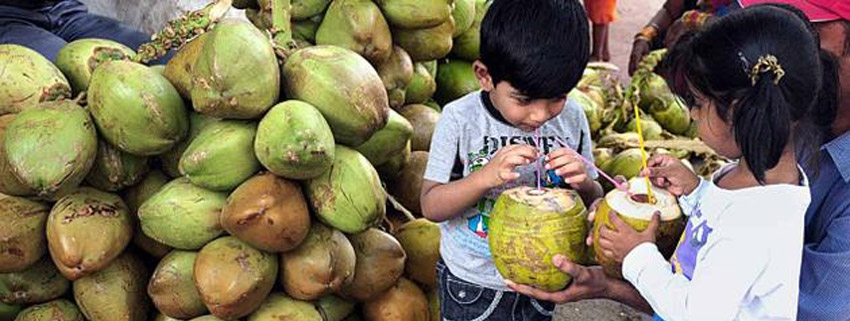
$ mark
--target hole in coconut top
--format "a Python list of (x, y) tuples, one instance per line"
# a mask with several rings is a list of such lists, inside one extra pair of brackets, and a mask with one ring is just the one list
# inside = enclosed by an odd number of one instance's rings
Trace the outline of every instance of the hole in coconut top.
[(630, 194), (629, 196), (632, 200), (636, 202), (645, 204), (649, 204), (649, 198), (647, 194)]
[(538, 196), (545, 194), (546, 191), (543, 189), (531, 189), (527, 191), (527, 195)]

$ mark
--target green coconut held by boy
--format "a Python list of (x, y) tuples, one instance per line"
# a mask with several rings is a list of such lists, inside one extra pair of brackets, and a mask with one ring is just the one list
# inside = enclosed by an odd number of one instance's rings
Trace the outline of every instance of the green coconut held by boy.
[(498, 270), (503, 277), (517, 283), (529, 285), (548, 291), (561, 290), (569, 284), (571, 277), (552, 264), (552, 257), (557, 254), (562, 254), (574, 262), (582, 262), (586, 256), (587, 214), (582, 200), (575, 191), (556, 188), (537, 188), (524, 186), (507, 190), (498, 198), (491, 213), (489, 243), (494, 262)]

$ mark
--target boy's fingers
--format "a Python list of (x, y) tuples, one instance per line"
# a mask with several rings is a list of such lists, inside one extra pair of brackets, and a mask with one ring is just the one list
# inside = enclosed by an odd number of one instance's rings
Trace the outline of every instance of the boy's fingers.
[(660, 224), (660, 212), (656, 211), (653, 215), (651, 220), (647, 228), (643, 233), (653, 235), (655, 234)]

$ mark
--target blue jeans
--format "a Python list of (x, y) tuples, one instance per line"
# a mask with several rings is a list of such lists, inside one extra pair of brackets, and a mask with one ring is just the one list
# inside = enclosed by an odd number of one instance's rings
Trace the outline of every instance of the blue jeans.
[(539, 301), (519, 293), (502, 291), (486, 288), (463, 280), (451, 273), (441, 258), (437, 264), (437, 278), (441, 317), (441, 321), (482, 321), (486, 320), (501, 321), (551, 321), (555, 306), (553, 302)]
[[(150, 36), (113, 19), (89, 13), (87, 7), (77, 0), (62, 0), (50, 5), (36, 9), (24, 9), (16, 7), (0, 5), (0, 43), (21, 45), (32, 49), (40, 53), (52, 62), (59, 51), (66, 43), (83, 38), (98, 38), (112, 40), (123, 44), (135, 50), (142, 44), (150, 40)], [(151, 64), (165, 64), (170, 55), (158, 60)]]

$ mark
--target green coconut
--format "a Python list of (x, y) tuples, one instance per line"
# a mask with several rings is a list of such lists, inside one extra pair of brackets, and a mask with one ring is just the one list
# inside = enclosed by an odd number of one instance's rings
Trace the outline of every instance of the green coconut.
[[(13, 321), (22, 309), (21, 305), (13, 305), (0, 302), (0, 321)], [(80, 321), (84, 321), (81, 318)], [(75, 321), (77, 320), (72, 320)]]
[[(480, 29), (483, 18), (492, 1), (484, 0), (474, 0), (475, 4), (474, 19), (470, 27), (466, 29), (463, 33), (454, 36), (453, 46), (451, 51), (452, 55), (458, 58), (469, 61), (474, 61), (480, 59)], [(456, 0), (456, 6), (458, 2), (464, 0)]]
[(67, 292), (70, 287), (70, 282), (61, 275), (54, 264), (48, 257), (44, 257), (35, 264), (22, 272), (17, 272), (0, 274), (0, 301), (9, 304), (33, 304), (46, 302), (58, 298)]
[(5, 153), (4, 143), (5, 139), (4, 137), (6, 129), (10, 123), (14, 120), (17, 114), (8, 114), (0, 116), (0, 193), (8, 195), (19, 196), (30, 196), (35, 195), (35, 192), (20, 180), (14, 173), (13, 169), (10, 165)]
[(142, 229), (146, 235), (159, 242), (177, 249), (192, 250), (199, 249), (224, 232), (218, 221), (220, 212), (226, 201), (226, 194), (205, 189), (194, 185), (186, 178), (178, 178), (168, 183), (142, 204), (138, 211)]
[(384, 218), (386, 210), (386, 196), (382, 188), (377, 172), (364, 156), (349, 148), (337, 144), (335, 151), (335, 159), (330, 169), (317, 177), (305, 182), (305, 191), (311, 207), (318, 218), (323, 222), (346, 233), (359, 233), (377, 224)]
[(426, 289), (435, 289), (437, 284), (436, 277), (436, 264), (440, 257), (439, 253), (441, 232), (438, 225), (424, 218), (420, 218), (404, 224), (395, 232), (395, 236), (403, 248), (407, 256), (407, 261), (405, 265), (405, 276), (410, 279), (422, 285)]
[(177, 52), (168, 62), (165, 67), (164, 76), (171, 82), (182, 97), (187, 100), (191, 99), (191, 94), (193, 71), (196, 62), (200, 56), (205, 42), (209, 35), (208, 33), (203, 33), (181, 47)]
[(453, 41), (452, 36), (454, 29), (454, 19), (450, 17), (446, 20), (436, 26), (419, 29), (411, 29), (393, 28), (392, 31), (394, 42), (408, 53), (414, 61), (423, 61), (440, 59), (448, 55), (452, 48)]
[(461, 60), (449, 60), (440, 64), (436, 78), (437, 90), (434, 95), (435, 100), (442, 105), (444, 105), (464, 96), (469, 93), (480, 89), (480, 85), (475, 75), (472, 63)]
[(242, 184), (229, 196), (221, 214), (220, 222), (222, 226), (228, 233), (237, 237), (256, 248), (269, 252), (282, 252), (289, 251), (297, 247), (306, 236), (310, 228), (310, 217), (308, 207), (299, 184), (276, 176), (271, 173), (265, 173), (253, 177)]
[(439, 63), (437, 60), (431, 60), (427, 61), (422, 61), (420, 62), (426, 69), (431, 76), (436, 79)]
[(637, 231), (641, 232), (647, 229), (652, 217), (655, 212), (660, 212), (661, 223), (656, 233), (656, 244), (663, 255), (668, 258), (673, 252), (684, 228), (685, 221), (675, 196), (665, 190), (652, 186), (652, 195), (655, 200), (654, 204), (647, 201), (647, 185), (642, 178), (634, 178), (629, 181), (629, 192), (616, 189), (606, 194), (596, 211), (592, 232), (593, 238), (593, 247), (596, 259), (608, 276), (622, 279), (621, 266), (612, 259), (605, 256), (599, 246), (599, 233), (602, 226), (616, 231), (616, 227), (610, 221), (609, 215), (613, 210), (626, 223)]
[(169, 178), (159, 170), (154, 170), (147, 175), (140, 183), (127, 189), (122, 195), (134, 219), (134, 223), (133, 244), (155, 258), (162, 258), (172, 250), (170, 247), (154, 240), (149, 237), (142, 232), (138, 216), (138, 210), (141, 205), (161, 188), (168, 183)]
[(394, 285), (381, 295), (363, 305), (363, 312), (366, 319), (374, 321), (393, 321), (397, 320), (418, 321), (430, 321), (428, 300), (424, 292), (412, 282), (404, 278), (400, 278)]
[(397, 46), (393, 46), (392, 55), (385, 61), (375, 65), (376, 69), (382, 80), (388, 93), (389, 102), (389, 106), (394, 109), (398, 108), (404, 105), (407, 86), (410, 84), (413, 78), (414, 66), (410, 56), (404, 50)]
[(471, 28), (475, 20), (476, 15), (475, 14), (476, 0), (454, 0), (454, 7), (452, 12), (452, 16), (455, 21), (455, 28), (453, 34), (453, 38), (458, 37)]
[(344, 285), (352, 282), (355, 272), (355, 266), (356, 258), (354, 250), (348, 239), (340, 232), (319, 223), (314, 223), (305, 239), (295, 250), (281, 254), (280, 276), (281, 284), (288, 295), (301, 300), (314, 300), (326, 295), (338, 292)]
[[(644, 140), (661, 140), (662, 138), (663, 128), (650, 116), (641, 116), (641, 128)], [(627, 131), (637, 132), (637, 123), (636, 119), (632, 119), (627, 125)]]
[(149, 170), (148, 161), (147, 157), (135, 155), (123, 152), (105, 141), (100, 141), (98, 145), (98, 149), (94, 164), (85, 180), (92, 186), (101, 190), (113, 192), (135, 185), (143, 179)]
[(203, 316), (196, 318), (191, 319), (190, 321), (227, 321), (218, 318), (212, 315), (205, 315), (207, 316)]
[(84, 316), (91, 321), (112, 321), (116, 320), (139, 321), (146, 321), (150, 305), (145, 290), (146, 282), (150, 274), (144, 263), (137, 257), (129, 253), (125, 253), (118, 257), (105, 269), (79, 279), (73, 282), (73, 291), (76, 302)]
[(117, 257), (122, 253), (131, 240), (133, 231), (133, 221), (127, 206), (119, 196), (99, 191), (92, 188), (83, 187), (61, 198), (51, 210), (47, 221), (46, 234), (50, 255), (63, 276), (72, 281), (104, 269)]
[(227, 236), (215, 240), (206, 245), (199, 253), (195, 261), (194, 270), (194, 280), (202, 300), (213, 315), (226, 320), (242, 318), (250, 314), (260, 306), (269, 294), (274, 284), (278, 271), (278, 256), (254, 248), (232, 236)]
[(369, 160), (372, 165), (377, 167), (385, 163), (391, 158), (404, 150), (413, 135), (413, 128), (410, 122), (400, 114), (393, 110), (390, 110), (387, 125), (382, 129), (375, 133), (369, 140), (357, 147), (355, 149)]
[(254, 150), (259, 161), (263, 166), (276, 175), (292, 179), (307, 179), (315, 177), (328, 170), (333, 162), (334, 158), (334, 139), (332, 130), (323, 116), (316, 108), (305, 102), (294, 100), (289, 100), (273, 107), (264, 117), (259, 124), (254, 145)]
[(57, 100), (63, 98), (69, 98), (71, 94), (71, 88), (68, 81), (59, 69), (38, 52), (22, 46), (10, 44), (0, 44), (0, 70), (3, 70), (3, 77), (0, 77), (0, 114), (15, 113), (35, 107), (42, 102)]
[(226, 19), (217, 23), (205, 41), (192, 71), (192, 84), (190, 94), (194, 109), (198, 112), (216, 117), (226, 118), (247, 119), (258, 118), (277, 102), (280, 92), (280, 71), (272, 44), (267, 35), (248, 22), (234, 19)]
[(286, 60), (283, 71), (286, 81), (285, 85), (287, 96), (309, 103), (318, 109), (327, 121), (337, 142), (349, 146), (357, 146), (369, 139), (372, 134), (385, 126), (389, 110), (387, 94), (379, 75), (367, 61), (352, 51), (334, 46), (314, 46), (297, 51)]
[(658, 74), (652, 73), (646, 73), (642, 79), (638, 79), (639, 83), (639, 87), (640, 100), (639, 107), (648, 111), (653, 102), (658, 99), (663, 99), (661, 98), (672, 94), (664, 78)]
[(45, 230), (49, 211), (49, 207), (43, 204), (23, 198), (1, 195), (0, 200), (0, 223), (0, 235), (4, 235), (0, 240), (0, 273), (23, 272), (37, 262), (45, 253), (46, 245)]
[(39, 196), (51, 199), (73, 189), (81, 183), (93, 165), (97, 149), (97, 134), (87, 111), (74, 102), (66, 101), (47, 102), (19, 113), (6, 129), (4, 136), (4, 150), (9, 165), (17, 178), (28, 187), (35, 191)]
[(391, 235), (375, 228), (370, 228), (361, 233), (349, 235), (348, 237), (354, 249), (356, 256), (356, 266), (353, 280), (348, 284), (344, 284), (341, 294), (346, 297), (363, 302), (367, 302), (377, 297), (389, 289), (394, 284), (404, 271), (406, 255), (401, 244)]
[(608, 167), (611, 161), (615, 155), (614, 150), (610, 148), (594, 148), (592, 152), (595, 166), (601, 169), (607, 173), (608, 171)]
[(642, 158), (640, 149), (636, 148), (633, 148), (622, 151), (612, 158), (608, 164), (604, 169), (608, 174), (616, 176), (619, 175), (629, 179), (638, 176), (642, 168)]
[(89, 109), (101, 135), (108, 141), (123, 151), (136, 155), (144, 156), (155, 155), (165, 152), (186, 136), (188, 129), (188, 117), (182, 99), (176, 90), (164, 76), (140, 64), (128, 61), (107, 61), (95, 70), (92, 76), (88, 94)]
[(400, 110), (400, 114), (409, 121), (413, 128), (413, 135), (411, 139), (411, 145), (412, 151), (428, 151), (430, 148), (432, 136), (441, 113), (425, 105), (417, 104), (404, 106)]
[(161, 313), (157, 313), (155, 317), (154, 317), (152, 321), (183, 321), (183, 320), (170, 317)]
[(423, 182), (429, 156), (429, 152), (420, 151), (416, 151), (411, 153), (409, 158), (395, 178), (390, 181), (390, 192), (406, 209), (410, 210), (413, 214), (421, 216), (422, 213), (420, 201), (421, 187)]
[(676, 96), (671, 94), (655, 100), (649, 107), (649, 112), (659, 125), (670, 132), (677, 135), (686, 135), (691, 126), (691, 120), (689, 110), (681, 99)]
[(332, 0), (292, 0), (290, 13), (293, 20), (304, 20), (321, 14), (327, 9)]
[(204, 128), (208, 125), (222, 120), (195, 112), (191, 112), (189, 116), (190, 126), (188, 135), (171, 149), (158, 157), (162, 166), (163, 171), (171, 177), (176, 178), (182, 176), (179, 169), (179, 162), (185, 151), (202, 130)]
[(378, 0), (376, 2), (381, 8), (388, 22), (395, 27), (409, 29), (417, 29), (433, 27), (441, 24), (451, 17), (453, 0)]
[(429, 98), (426, 102), (423, 103), (423, 105), (427, 106), (433, 109), (438, 112), (442, 112), (442, 108), (439, 103), (438, 103), (432, 99)]
[(428, 71), (426, 67), (421, 63), (414, 63), (414, 73), (410, 83), (406, 88), (405, 95), (405, 104), (421, 104), (428, 100), (436, 91), (437, 86), (435, 78)]
[(328, 321), (322, 317), (312, 303), (294, 299), (282, 293), (272, 293), (260, 306), (257, 310), (252, 313), (246, 320), (251, 321), (292, 320), (305, 321)]
[(292, 21), (292, 26), (293, 38), (298, 39), (312, 43), (316, 43), (316, 35), (319, 27), (322, 22), (324, 15), (319, 15), (305, 20), (297, 21)]
[(495, 266), (503, 277), (516, 283), (529, 285), (545, 291), (554, 291), (561, 290), (569, 284), (572, 278), (551, 263), (554, 255), (559, 254), (564, 255), (573, 262), (583, 262), (586, 255), (587, 248), (585, 241), (587, 230), (585, 206), (577, 193), (571, 190), (559, 189), (546, 189), (538, 190), (532, 187), (522, 186), (505, 191), (498, 198), (491, 213), (488, 240)]
[(429, 309), (430, 321), (441, 321), (440, 314), (440, 302), (439, 298), (438, 289), (433, 289), (427, 292), (427, 297), (429, 305)]
[(405, 148), (401, 152), (394, 155), (388, 160), (376, 168), (380, 175), (380, 177), (386, 181), (395, 181), (399, 177), (402, 170), (407, 164), (412, 153), (410, 141), (407, 141)]
[(324, 321), (341, 321), (353, 313), (356, 306), (354, 302), (345, 300), (335, 295), (329, 295), (321, 298), (315, 303), (315, 307), (318, 311)]
[(257, 130), (256, 123), (243, 121), (225, 120), (210, 124), (202, 129), (186, 149), (180, 159), (179, 171), (195, 185), (215, 191), (229, 191), (236, 187), (260, 170), (260, 164), (255, 155), (253, 145)]
[[(16, 321), (84, 321), (85, 319), (75, 304), (65, 299), (60, 299), (29, 307), (18, 314), (17, 318), (12, 318)], [(2, 313), (0, 313), (0, 320), (7, 320), (2, 317)]]
[(380, 63), (386, 61), (392, 53), (392, 38), (388, 24), (377, 5), (370, 0), (334, 0), (330, 5), (316, 33), (316, 45), (334, 45), (354, 51), (373, 63)]
[(55, 60), (56, 65), (68, 78), (74, 93), (79, 93), (87, 90), (90, 80), (95, 69), (101, 64), (106, 61), (117, 60), (128, 60), (136, 53), (128, 47), (122, 44), (111, 40), (89, 38), (76, 40), (69, 43), (62, 47), (57, 54)]
[(568, 95), (568, 98), (581, 105), (588, 122), (591, 132), (596, 132), (602, 128), (602, 122), (601, 115), (603, 106), (599, 104), (582, 91), (576, 89), (571, 91)]
[(201, 300), (200, 295), (195, 287), (193, 276), (194, 272), (194, 263), (198, 253), (194, 252), (174, 250), (159, 262), (147, 286), (147, 292), (158, 311), (174, 318), (187, 319), (200, 316), (207, 313), (207, 308)]

